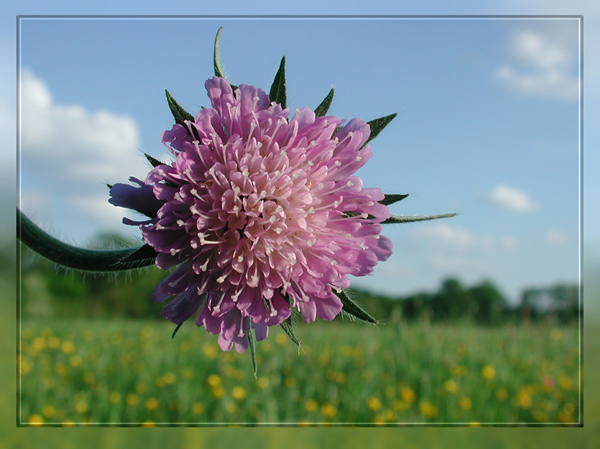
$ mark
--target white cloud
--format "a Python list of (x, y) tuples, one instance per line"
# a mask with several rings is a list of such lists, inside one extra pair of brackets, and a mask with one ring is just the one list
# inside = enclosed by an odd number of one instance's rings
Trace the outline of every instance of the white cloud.
[(440, 223), (420, 227), (412, 232), (412, 237), (420, 246), (433, 250), (439, 255), (439, 251), (457, 253), (462, 253), (470, 251), (487, 251), (495, 249), (499, 244), (494, 238), (487, 236), (476, 236), (467, 230), (461, 227)]
[(523, 95), (557, 99), (567, 101), (577, 101), (579, 93), (579, 83), (575, 73), (576, 51), (570, 50), (563, 41), (553, 41), (548, 34), (526, 30), (523, 30), (514, 34), (509, 41), (507, 48), (507, 53), (511, 62), (499, 66), (494, 74), (496, 79), (508, 89)]
[(510, 187), (503, 184), (499, 184), (490, 192), (484, 196), (487, 201), (496, 206), (504, 209), (516, 212), (530, 212), (536, 209), (537, 205), (532, 200), (527, 193), (519, 189)]
[(506, 249), (511, 250), (515, 250), (518, 246), (518, 240), (515, 238), (511, 236), (505, 236), (507, 237), (503, 237), (500, 241), (501, 246)]
[(552, 244), (561, 246), (567, 244), (569, 240), (567, 236), (562, 232), (556, 229), (548, 229), (544, 235), (546, 242)]
[(86, 217), (96, 230), (106, 225), (114, 227), (116, 216), (123, 217), (125, 210), (109, 205), (106, 183), (127, 182), (129, 176), (143, 177), (148, 167), (139, 149), (139, 128), (132, 117), (104, 110), (89, 110), (79, 105), (64, 105), (56, 102), (45, 82), (24, 68), (21, 79), (20, 134), (22, 196), (23, 204), (27, 206), (29, 197), (43, 192), (52, 197), (45, 208), (55, 208), (52, 212), (42, 210), (30, 211), (45, 221), (56, 215), (56, 207), (65, 215)]

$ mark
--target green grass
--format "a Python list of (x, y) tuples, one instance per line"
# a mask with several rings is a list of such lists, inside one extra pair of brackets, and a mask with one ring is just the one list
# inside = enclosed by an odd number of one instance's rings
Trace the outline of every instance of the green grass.
[(316, 323), (296, 329), (304, 350), (300, 352), (278, 329), (274, 329), (267, 340), (258, 344), (258, 379), (253, 378), (250, 354), (222, 353), (215, 338), (189, 324), (182, 327), (175, 340), (171, 340), (172, 325), (157, 321), (97, 320), (53, 321), (24, 321), (21, 327), (20, 402), (16, 420), (23, 425), (39, 422), (56, 425), (110, 423), (140, 425), (176, 423), (199, 424), (230, 423), (361, 423), (368, 424), (421, 423), (558, 423), (579, 423), (579, 370), (578, 331), (576, 326), (527, 325), (486, 328), (469, 325), (390, 324), (378, 328), (347, 323)]

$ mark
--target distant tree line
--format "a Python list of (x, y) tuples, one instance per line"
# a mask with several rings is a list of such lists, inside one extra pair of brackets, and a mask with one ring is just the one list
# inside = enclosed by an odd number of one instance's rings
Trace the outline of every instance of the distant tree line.
[[(520, 303), (512, 307), (497, 287), (491, 281), (484, 281), (474, 286), (466, 287), (457, 279), (451, 278), (443, 281), (437, 291), (416, 293), (408, 296), (391, 297), (354, 288), (348, 293), (374, 317), (384, 322), (424, 320), (438, 322), (467, 320), (482, 325), (494, 325), (509, 321), (554, 319), (564, 323), (577, 319), (579, 315), (578, 286), (562, 284), (545, 288), (531, 288), (524, 291)], [(98, 275), (57, 268), (53, 263), (36, 255), (22, 246), (20, 289), (22, 318), (35, 317), (58, 319), (83, 316), (92, 317), (160, 318), (160, 311), (163, 305), (154, 303), (151, 296), (154, 285), (165, 277), (166, 273), (153, 267), (117, 275)], [(111, 246), (130, 246), (131, 242), (125, 241), (114, 236), (100, 236), (96, 246), (107, 248), (107, 241), (113, 242)]]
[(493, 325), (507, 322), (553, 320), (564, 323), (578, 319), (580, 313), (579, 304), (579, 290), (577, 285), (563, 284), (548, 287), (527, 289), (522, 292), (519, 304), (510, 304), (501, 292), (492, 282), (487, 280), (470, 287), (464, 287), (458, 279), (450, 278), (443, 281), (437, 291), (429, 292), (420, 292), (412, 295), (393, 298), (357, 289), (351, 289), (351, 296), (377, 318), (381, 318), (385, 321), (401, 319), (405, 321), (413, 321), (424, 320), (433, 322), (468, 321), (483, 325)]

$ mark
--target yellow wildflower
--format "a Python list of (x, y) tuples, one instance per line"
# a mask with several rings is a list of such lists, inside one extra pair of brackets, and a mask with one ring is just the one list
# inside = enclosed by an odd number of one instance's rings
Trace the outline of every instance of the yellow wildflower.
[(201, 414), (204, 412), (205, 408), (203, 404), (197, 402), (193, 404), (192, 409), (193, 413), (197, 414)]
[(225, 391), (223, 387), (220, 385), (218, 385), (212, 388), (212, 394), (217, 398), (221, 398), (225, 395)]
[(310, 413), (314, 412), (318, 409), (318, 405), (316, 401), (313, 399), (308, 399), (305, 403), (305, 407), (306, 411)]
[(42, 409), (42, 414), (48, 418), (52, 418), (55, 414), (56, 411), (53, 405), (47, 404), (49, 405), (45, 405)]
[(263, 376), (258, 378), (257, 383), (259, 387), (259, 388), (264, 389), (268, 387), (270, 383), (269, 379), (266, 377)]
[(458, 390), (458, 386), (456, 382), (452, 379), (448, 379), (444, 384), (444, 388), (450, 393), (454, 393)]
[(438, 413), (437, 408), (427, 400), (421, 400), (419, 404), (419, 409), (421, 413), (422, 414), (427, 417), (433, 417), (437, 415)]
[(204, 345), (202, 350), (205, 357), (210, 359), (214, 359), (217, 355), (217, 349), (212, 344), (208, 343), (204, 344)]
[(403, 386), (400, 391), (402, 398), (404, 402), (411, 403), (415, 400), (416, 396), (414, 392), (411, 388), (407, 386)]
[(34, 414), (30, 416), (28, 421), (29, 425), (34, 426), (41, 426), (44, 422), (43, 418), (40, 415)]
[(84, 400), (79, 400), (76, 404), (76, 411), (81, 414), (85, 413), (88, 409), (89, 407), (86, 401)]
[(158, 408), (159, 403), (157, 399), (153, 397), (149, 398), (148, 398), (145, 403), (147, 409), (152, 410), (154, 410)]
[(70, 341), (66, 340), (67, 341), (63, 341), (61, 347), (62, 351), (67, 355), (68, 355), (72, 354), (75, 350), (74, 344)]
[(368, 408), (373, 411), (377, 412), (378, 411), (382, 408), (382, 404), (380, 400), (377, 398), (372, 396), (367, 399), (366, 403)]
[(239, 401), (243, 400), (247, 396), (247, 392), (246, 391), (243, 387), (239, 386), (235, 386), (232, 391), (232, 395), (234, 399)]
[(464, 410), (468, 410), (471, 409), (472, 405), (472, 401), (467, 397), (462, 397), (459, 401), (458, 403), (460, 408)]
[(129, 393), (126, 397), (126, 402), (131, 406), (135, 406), (138, 404), (139, 400), (138, 396), (137, 395), (133, 393)]
[(282, 333), (277, 333), (276, 337), (275, 338), (276, 343), (280, 345), (284, 345), (288, 341), (288, 337)]
[(217, 387), (215, 386), (221, 385), (221, 379), (219, 375), (215, 374), (212, 374), (208, 376), (207, 381), (208, 385), (212, 387)]
[(559, 379), (559, 384), (562, 389), (567, 390), (571, 389), (572, 385), (572, 381), (571, 380), (568, 376), (564, 375), (562, 375)]
[(494, 379), (496, 375), (496, 371), (492, 366), (488, 365), (487, 365), (483, 367), (482, 372), (482, 376), (487, 380), (492, 380)]
[(327, 418), (331, 418), (335, 416), (337, 412), (337, 408), (332, 404), (331, 404), (327, 402), (321, 406), (321, 411), (323, 415)]

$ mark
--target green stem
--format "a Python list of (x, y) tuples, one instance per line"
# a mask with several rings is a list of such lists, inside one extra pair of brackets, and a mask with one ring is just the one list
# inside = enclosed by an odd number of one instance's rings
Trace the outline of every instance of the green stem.
[(42, 230), (17, 208), (17, 237), (26, 245), (41, 255), (60, 265), (75, 269), (87, 271), (118, 271), (134, 269), (154, 264), (154, 258), (123, 261), (140, 249), (139, 247), (114, 250), (96, 250), (84, 249), (69, 245), (58, 240)]

